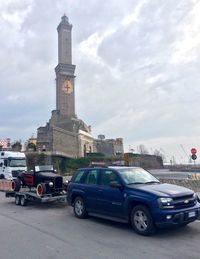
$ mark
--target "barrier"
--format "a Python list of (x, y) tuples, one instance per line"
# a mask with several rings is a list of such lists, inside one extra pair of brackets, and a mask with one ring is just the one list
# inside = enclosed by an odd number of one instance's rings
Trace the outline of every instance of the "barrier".
[(10, 180), (0, 180), (0, 191), (12, 191), (13, 190), (13, 186), (12, 183), (14, 183)]

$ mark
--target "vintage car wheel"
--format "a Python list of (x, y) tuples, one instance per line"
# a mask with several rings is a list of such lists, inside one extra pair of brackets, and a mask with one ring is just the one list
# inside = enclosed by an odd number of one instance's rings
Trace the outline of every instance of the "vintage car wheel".
[(18, 192), (20, 190), (21, 186), (21, 181), (19, 179), (16, 179), (12, 180), (12, 186), (11, 184), (12, 191)]
[(142, 205), (138, 205), (138, 206), (133, 207), (130, 218), (131, 223), (133, 228), (138, 234), (145, 235), (149, 235), (154, 233), (155, 231), (155, 227), (152, 216), (147, 207)]
[(42, 196), (46, 193), (46, 187), (44, 183), (39, 183), (37, 186), (36, 191), (37, 195), (41, 197)]
[(76, 217), (80, 218), (84, 218), (86, 217), (87, 213), (85, 206), (85, 202), (84, 202), (83, 198), (78, 196), (78, 197), (75, 198), (74, 205), (74, 213)]
[(17, 195), (15, 197), (15, 203), (16, 205), (20, 205), (21, 201), (20, 197), (21, 196)]

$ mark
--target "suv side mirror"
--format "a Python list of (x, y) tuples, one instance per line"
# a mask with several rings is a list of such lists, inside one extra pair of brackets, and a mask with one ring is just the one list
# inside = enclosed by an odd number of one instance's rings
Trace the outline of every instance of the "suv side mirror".
[(122, 184), (117, 181), (111, 181), (110, 184), (110, 186), (114, 188), (118, 188), (121, 189), (122, 188)]

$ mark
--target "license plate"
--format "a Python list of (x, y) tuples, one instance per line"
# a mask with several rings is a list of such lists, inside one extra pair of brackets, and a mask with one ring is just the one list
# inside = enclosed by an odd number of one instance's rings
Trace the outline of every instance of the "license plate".
[(194, 217), (195, 217), (196, 213), (194, 212), (189, 212), (188, 215), (189, 218)]

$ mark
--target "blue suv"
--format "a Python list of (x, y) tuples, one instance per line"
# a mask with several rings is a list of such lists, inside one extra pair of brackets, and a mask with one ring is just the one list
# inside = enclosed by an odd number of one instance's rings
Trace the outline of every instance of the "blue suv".
[(186, 225), (200, 217), (200, 204), (197, 196), (192, 190), (179, 186), (164, 183), (163, 185), (157, 179), (144, 169), (137, 167), (109, 167), (107, 168), (88, 168), (78, 169), (72, 178), (68, 186), (68, 203), (73, 207), (75, 216), (79, 218), (84, 218), (87, 214), (117, 221), (126, 222), (130, 222), (133, 228), (138, 234), (145, 235), (151, 234), (156, 231), (156, 227), (162, 227), (172, 225)]

